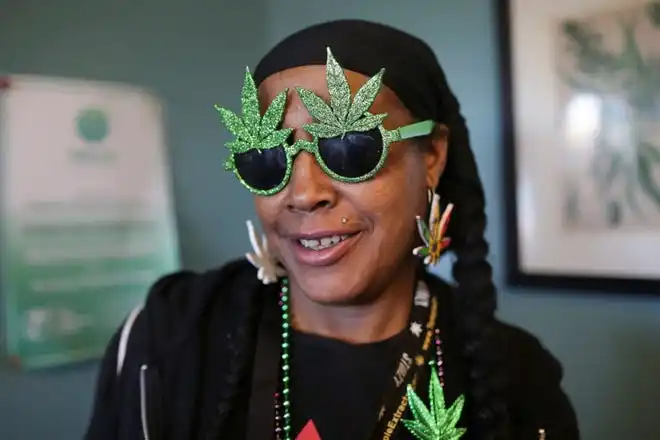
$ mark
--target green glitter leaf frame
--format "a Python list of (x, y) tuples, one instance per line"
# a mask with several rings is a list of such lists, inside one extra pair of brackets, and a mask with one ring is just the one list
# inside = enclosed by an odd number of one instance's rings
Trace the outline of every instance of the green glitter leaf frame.
[[(312, 136), (312, 140), (298, 139), (292, 145), (286, 141), (294, 130), (290, 128), (277, 128), (282, 123), (288, 90), (284, 90), (275, 97), (262, 117), (260, 111), (257, 88), (249, 69), (246, 70), (241, 97), (242, 117), (229, 110), (219, 106), (215, 106), (228, 130), (235, 136), (235, 140), (225, 144), (231, 154), (225, 163), (225, 169), (234, 173), (242, 184), (255, 195), (268, 196), (278, 193), (288, 184), (290, 178), (295, 157), (302, 151), (306, 151), (313, 155), (324, 172), (337, 181), (348, 183), (360, 183), (373, 178), (383, 167), (389, 152), (390, 145), (394, 142), (428, 135), (432, 133), (436, 123), (430, 120), (415, 123), (392, 130), (385, 129), (382, 123), (388, 114), (373, 114), (369, 111), (381, 88), (384, 68), (368, 80), (352, 98), (349, 84), (343, 69), (334, 57), (330, 48), (327, 48), (326, 79), (330, 100), (329, 104), (312, 91), (302, 88), (296, 89), (306, 109), (315, 121), (302, 127)], [(348, 177), (340, 175), (328, 167), (323, 160), (318, 147), (319, 139), (343, 136), (349, 132), (366, 132), (377, 128), (382, 136), (382, 152), (379, 161), (371, 171), (364, 175), (356, 177)], [(260, 150), (283, 147), (286, 158), (286, 171), (281, 183), (275, 187), (267, 190), (253, 188), (243, 179), (235, 164), (235, 156), (253, 150)]]

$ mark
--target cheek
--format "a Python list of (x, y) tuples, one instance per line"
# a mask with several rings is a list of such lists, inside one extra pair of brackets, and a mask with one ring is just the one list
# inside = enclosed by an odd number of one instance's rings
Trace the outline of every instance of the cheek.
[(267, 197), (255, 196), (254, 201), (256, 213), (260, 223), (260, 230), (257, 231), (258, 237), (261, 237), (261, 234), (265, 234), (268, 242), (268, 252), (277, 259), (281, 260), (278, 243), (277, 222), (280, 216), (282, 203), (281, 195), (277, 194), (276, 195)]
[(276, 229), (276, 223), (281, 207), (280, 195), (268, 196), (270, 197), (255, 196), (254, 201), (255, 209), (261, 225), (262, 231), (269, 236), (269, 243), (273, 242), (271, 237)]
[[(379, 238), (398, 239), (407, 240), (406, 235), (411, 230), (415, 228), (415, 216), (424, 214), (426, 210), (426, 190), (423, 166), (415, 157), (402, 157), (395, 163), (387, 167), (373, 180), (357, 187), (347, 190), (355, 193), (353, 206), (364, 216), (369, 219), (373, 226), (374, 232)], [(398, 237), (401, 233), (404, 237)]]

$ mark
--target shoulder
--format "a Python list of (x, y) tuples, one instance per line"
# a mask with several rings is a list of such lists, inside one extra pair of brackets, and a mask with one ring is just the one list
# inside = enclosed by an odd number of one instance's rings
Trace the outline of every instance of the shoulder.
[(497, 321), (496, 327), (501, 350), (503, 351), (502, 359), (504, 364), (510, 396), (521, 403), (528, 405), (534, 403), (529, 401), (534, 399), (533, 390), (559, 384), (563, 377), (563, 368), (558, 360), (538, 338), (529, 332), (519, 327), (499, 321)]
[(243, 309), (248, 308), (251, 300), (260, 286), (258, 282), (255, 269), (246, 260), (242, 259), (229, 262), (221, 267), (202, 272), (183, 270), (163, 276), (151, 286), (144, 302), (129, 314), (118, 332), (119, 338), (118, 343), (120, 348), (123, 343), (129, 345), (128, 352), (143, 353), (150, 353), (157, 358), (161, 352), (179, 344), (197, 330), (209, 316), (208, 310), (220, 311), (223, 316), (214, 318), (230, 321)]
[[(544, 429), (548, 438), (559, 438), (563, 440), (579, 440), (579, 434), (575, 411), (562, 387), (563, 367), (557, 359), (537, 337), (519, 327), (497, 320), (494, 327), (494, 339), (498, 352), (497, 358), (501, 360), (501, 377), (504, 381), (503, 395), (508, 411), (513, 439), (539, 439), (539, 429)], [(458, 326), (460, 315), (459, 299), (451, 285), (433, 274), (426, 274), (425, 279), (430, 288), (447, 307), (442, 307), (439, 313), (445, 326), (444, 331), (448, 355), (451, 350), (462, 351), (454, 345), (462, 343)]]
[(201, 273), (181, 271), (164, 276), (151, 285), (143, 305), (131, 312), (110, 340), (100, 367), (92, 414), (85, 439), (135, 438), (142, 422), (139, 417), (146, 406), (146, 396), (143, 381), (150, 384), (150, 396), (156, 396), (162, 391), (160, 378), (167, 377), (174, 371), (188, 371), (182, 376), (196, 378), (197, 354), (203, 351), (201, 335), (211, 321), (222, 323), (213, 329), (219, 329), (218, 338), (225, 341), (231, 338), (237, 322), (243, 316), (242, 309), (247, 310), (252, 298), (258, 298), (261, 290), (257, 281), (256, 272), (246, 260), (237, 260), (218, 268)]
[(256, 271), (252, 265), (244, 259), (229, 262), (222, 266), (204, 272), (180, 271), (163, 276), (153, 284), (149, 291), (143, 308), (151, 313), (162, 313), (175, 320), (183, 320), (205, 308), (212, 302), (219, 299), (224, 300), (230, 300), (234, 298), (239, 290), (255, 287)]
[(247, 284), (248, 279), (256, 279), (256, 270), (244, 259), (229, 262), (220, 267), (202, 272), (195, 272), (187, 270), (178, 271), (164, 276), (157, 280), (150, 289), (147, 296), (145, 307), (154, 307), (170, 309), (174, 312), (184, 313), (195, 309), (195, 307), (208, 301), (216, 295), (231, 294), (240, 284)]
[(506, 354), (507, 362), (508, 366), (512, 368), (521, 368), (525, 365), (529, 365), (532, 362), (540, 367), (554, 371), (556, 376), (561, 376), (562, 372), (561, 365), (551, 352), (547, 349), (540, 339), (528, 331), (514, 325), (500, 321), (496, 321), (496, 329), (499, 340)]
[(525, 431), (529, 431), (529, 436), (533, 435), (540, 429), (544, 429), (550, 437), (571, 440), (579, 438), (576, 415), (568, 397), (562, 388), (563, 372), (562, 365), (541, 341), (541, 340), (524, 329), (499, 321), (496, 327), (503, 354), (502, 358), (507, 382), (506, 391), (512, 426), (526, 438)]

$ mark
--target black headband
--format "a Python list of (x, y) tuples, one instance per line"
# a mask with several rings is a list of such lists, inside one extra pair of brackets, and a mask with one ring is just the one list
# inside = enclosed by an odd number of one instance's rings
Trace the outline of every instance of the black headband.
[(255, 80), (258, 85), (269, 76), (287, 69), (307, 65), (326, 65), (326, 48), (329, 47), (340, 64), (346, 69), (369, 76), (376, 74), (381, 68), (385, 68), (384, 83), (397, 94), (399, 98), (412, 114), (420, 120), (432, 119), (438, 122), (445, 122), (446, 111), (443, 107), (443, 87), (446, 87), (446, 80), (434, 54), (428, 45), (418, 38), (397, 29), (385, 25), (359, 20), (340, 20), (315, 25), (294, 33), (274, 47), (259, 63), (254, 73)]

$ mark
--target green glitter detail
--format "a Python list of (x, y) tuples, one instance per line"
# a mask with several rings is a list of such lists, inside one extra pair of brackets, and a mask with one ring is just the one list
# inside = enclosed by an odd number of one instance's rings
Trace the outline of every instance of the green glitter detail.
[[(289, 128), (277, 129), (281, 124), (287, 97), (287, 90), (278, 94), (261, 118), (257, 89), (253, 78), (247, 69), (241, 97), (242, 109), (242, 117), (225, 108), (215, 106), (228, 130), (236, 137), (225, 145), (231, 153), (225, 164), (225, 169), (234, 172), (243, 185), (255, 194), (265, 196), (272, 195), (280, 191), (287, 185), (291, 175), (293, 160), (299, 152), (305, 151), (315, 156), (317, 162), (324, 172), (335, 180), (348, 183), (357, 183), (366, 181), (374, 177), (384, 166), (391, 143), (431, 134), (435, 126), (435, 122), (430, 120), (412, 124), (393, 130), (386, 130), (382, 123), (388, 114), (370, 114), (369, 110), (378, 95), (385, 70), (383, 69), (365, 83), (352, 98), (349, 84), (343, 69), (327, 48), (326, 78), (330, 99), (328, 103), (311, 91), (297, 87), (298, 94), (315, 122), (302, 127), (312, 136), (312, 140), (299, 139), (290, 145), (287, 141), (294, 129)], [(380, 132), (383, 144), (381, 157), (375, 167), (365, 175), (356, 177), (346, 177), (336, 173), (325, 164), (319, 152), (318, 145), (319, 139), (342, 136), (349, 132), (366, 132), (377, 128)], [(277, 147), (283, 147), (286, 156), (287, 166), (283, 180), (277, 187), (266, 190), (255, 189), (243, 180), (235, 166), (235, 155), (248, 152), (254, 149), (261, 150)]]
[[(381, 123), (387, 117), (386, 113), (374, 115), (368, 112), (379, 92), (382, 85), (382, 80), (385, 70), (381, 70), (361, 87), (352, 98), (349, 84), (343, 69), (334, 57), (330, 48), (327, 48), (326, 79), (330, 100), (329, 104), (313, 92), (303, 88), (297, 88), (297, 92), (310, 115), (314, 118), (315, 122), (310, 124), (305, 124), (303, 128), (313, 137), (313, 141), (298, 140), (299, 148), (314, 154), (317, 162), (324, 172), (335, 180), (348, 183), (358, 183), (366, 181), (374, 177), (383, 167), (388, 154), (390, 144), (403, 139), (400, 130), (386, 130)], [(346, 177), (335, 172), (326, 165), (318, 150), (319, 139), (343, 136), (349, 132), (365, 132), (375, 129), (379, 129), (383, 141), (381, 157), (376, 165), (371, 171), (364, 175), (356, 177)], [(426, 134), (431, 134), (433, 126)]]
[(401, 420), (405, 427), (419, 440), (459, 440), (465, 433), (467, 429), (455, 427), (460, 419), (464, 404), (464, 396), (459, 396), (447, 410), (445, 406), (444, 392), (439, 380), (436, 369), (432, 366), (429, 384), (429, 407), (428, 409), (410, 385), (407, 387), (408, 403), (415, 420)]
[(262, 117), (260, 111), (257, 87), (249, 69), (246, 69), (241, 97), (242, 117), (227, 109), (216, 105), (215, 109), (219, 112), (225, 127), (235, 136), (235, 140), (228, 142), (226, 146), (232, 154), (225, 164), (225, 170), (235, 171), (234, 155), (244, 153), (254, 149), (263, 150), (283, 146), (293, 129), (289, 128), (277, 129), (281, 123), (285, 108), (288, 90), (284, 90), (275, 97)]
[(332, 54), (331, 50), (327, 49), (326, 81), (330, 97), (329, 105), (313, 92), (302, 88), (297, 88), (298, 93), (308, 111), (316, 122), (304, 126), (305, 130), (316, 138), (330, 138), (344, 135), (348, 132), (362, 132), (374, 129), (381, 125), (387, 114), (371, 115), (368, 111), (374, 102), (382, 84), (384, 69), (366, 82), (357, 92), (352, 100), (349, 84), (344, 71)]

